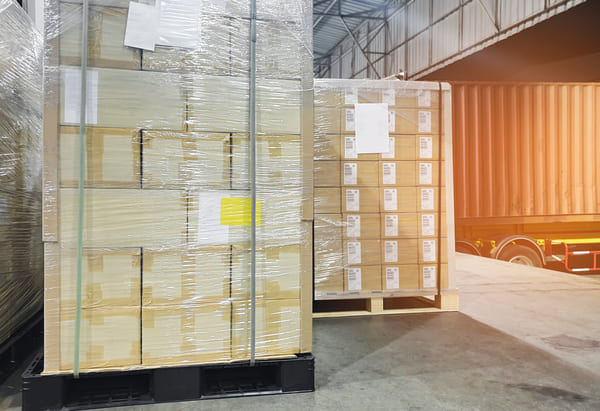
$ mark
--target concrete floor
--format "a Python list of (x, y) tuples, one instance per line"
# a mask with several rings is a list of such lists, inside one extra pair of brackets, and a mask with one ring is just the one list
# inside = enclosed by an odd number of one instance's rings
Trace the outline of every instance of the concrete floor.
[[(314, 321), (314, 345), (317, 391), (313, 393), (167, 404), (141, 407), (113, 408), (117, 410), (225, 410), (238, 408), (248, 410), (281, 409), (290, 410), (321, 409), (344, 410), (376, 409), (391, 410), (488, 410), (526, 410), (533, 409), (556, 410), (600, 410), (600, 320), (599, 312), (600, 282), (593, 279), (521, 267), (470, 256), (459, 256), (457, 260), (462, 312), (323, 319)], [(0, 387), (0, 409), (19, 409), (20, 403), (18, 375)]]

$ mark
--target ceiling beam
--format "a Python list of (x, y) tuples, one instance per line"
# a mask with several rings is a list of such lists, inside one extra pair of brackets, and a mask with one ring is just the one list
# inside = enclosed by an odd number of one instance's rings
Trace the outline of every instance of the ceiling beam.
[(368, 64), (374, 72), (376, 75), (378, 79), (382, 79), (375, 67), (366, 53), (360, 45), (358, 41), (346, 23), (343, 17), (339, 17), (346, 30), (358, 49), (359, 49), (365, 58)]

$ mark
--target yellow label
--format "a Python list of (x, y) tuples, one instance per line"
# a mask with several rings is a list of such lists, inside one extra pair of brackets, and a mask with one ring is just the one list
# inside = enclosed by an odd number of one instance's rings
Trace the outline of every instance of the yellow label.
[[(220, 221), (221, 225), (226, 225), (251, 226), (251, 200), (248, 198), (221, 198), (221, 210)], [(256, 224), (257, 226), (261, 225), (262, 207), (262, 202), (257, 199), (256, 208)]]

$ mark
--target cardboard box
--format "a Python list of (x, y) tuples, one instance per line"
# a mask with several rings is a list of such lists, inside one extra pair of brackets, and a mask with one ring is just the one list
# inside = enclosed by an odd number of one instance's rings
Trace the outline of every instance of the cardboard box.
[(231, 327), (231, 303), (227, 300), (221, 301), (201, 301), (191, 305), (183, 305), (144, 307), (142, 314), (142, 364), (148, 366), (162, 366), (180, 364), (190, 364), (216, 362), (225, 362), (231, 360), (231, 341), (230, 337)]
[(413, 135), (389, 135), (390, 143), (390, 150), (386, 153), (378, 154), (378, 159), (388, 161), (414, 161), (417, 154), (417, 138)]
[[(86, 157), (85, 186), (104, 188), (114, 187), (125, 188), (140, 188), (141, 166), (141, 143), (139, 135), (139, 131), (130, 129), (106, 128), (86, 128)], [(60, 187), (78, 187), (79, 171), (79, 127), (65, 127), (60, 127), (59, 146), (59, 168)]]
[[(440, 262), (440, 258), (442, 263), (448, 263), (448, 247), (447, 238), (428, 238), (426, 239), (419, 239), (419, 263), (425, 264), (436, 263)], [(440, 248), (438, 251), (438, 246)]]
[(358, 213), (356, 214), (344, 214), (342, 222), (343, 224), (342, 235), (344, 239), (380, 239), (381, 235), (380, 226), (380, 213)]
[(392, 212), (409, 213), (417, 211), (417, 188), (413, 187), (381, 187), (380, 192), (381, 212)]
[(397, 264), (393, 265), (382, 265), (383, 285), (384, 290), (416, 290), (420, 289), (420, 275), (419, 266), (416, 264), (404, 264), (400, 265)]
[(314, 175), (314, 187), (340, 187), (341, 175), (340, 168), (341, 164), (339, 161), (315, 161), (314, 164), (313, 177)]
[(344, 148), (342, 144), (342, 141), (338, 135), (324, 134), (314, 134), (314, 160), (317, 161), (333, 160), (338, 161), (342, 159)]
[(417, 161), (416, 164), (415, 175), (416, 173), (416, 184), (423, 187), (430, 186), (439, 186), (440, 178), (440, 172), (441, 170), (441, 177), (443, 182), (447, 181), (445, 180), (445, 162), (441, 162), (442, 169), (440, 170), (440, 161)]
[[(88, 116), (87, 125), (98, 127), (183, 130), (185, 117), (186, 105), (181, 76), (177, 74), (110, 69), (91, 69), (86, 72), (90, 86), (87, 105)], [(81, 85), (80, 68), (61, 66), (60, 72), (59, 124), (64, 125), (78, 125), (80, 120), (80, 102), (72, 95), (78, 95)]]
[(428, 90), (408, 88), (399, 89), (386, 86), (381, 84), (382, 88), (377, 90), (376, 86), (365, 88), (358, 87), (354, 88), (341, 88), (338, 90), (329, 90), (317, 87), (319, 91), (320, 103), (327, 102), (336, 103), (336, 105), (343, 105), (350, 106), (356, 103), (386, 103), (391, 107), (402, 107), (409, 108), (422, 107), (435, 108), (439, 107), (439, 91), (435, 89)]
[(445, 203), (445, 198), (439, 198), (439, 192), (440, 192), (438, 187), (418, 187), (417, 190), (417, 210), (420, 212), (438, 212), (440, 209), (440, 202), (441, 200), (442, 212), (444, 211)]
[(340, 166), (341, 172), (341, 179), (340, 183), (342, 187), (347, 186), (370, 187), (379, 185), (378, 168), (378, 161), (342, 161)]
[[(419, 168), (415, 166), (415, 162), (407, 161), (384, 161), (379, 161), (379, 178), (378, 183), (382, 186), (398, 186), (411, 187), (416, 185), (417, 181), (416, 174)], [(431, 177), (431, 169), (429, 172)]]
[(343, 260), (344, 266), (369, 265), (377, 265), (381, 264), (381, 240), (356, 240), (350, 239), (343, 241)]
[(415, 155), (417, 160), (428, 161), (426, 160), (436, 161), (440, 161), (440, 154), (443, 161), (444, 157), (445, 150), (440, 151), (439, 136), (435, 134), (427, 133), (420, 133), (416, 137), (416, 151)]
[(314, 239), (316, 243), (322, 240), (342, 240), (342, 230), (345, 230), (345, 219), (343, 220), (341, 214), (316, 214), (314, 217)]
[[(300, 344), (302, 329), (300, 325), (300, 299), (284, 299), (282, 300), (259, 300), (256, 304), (256, 356), (260, 358), (296, 354), (301, 352)], [(249, 358), (250, 353), (251, 320), (250, 301), (234, 301), (232, 305), (232, 358), (236, 360), (244, 360)]]
[(353, 135), (342, 135), (337, 138), (341, 138), (342, 160), (357, 161), (378, 161), (380, 154), (358, 154), (356, 147), (356, 137)]
[(393, 118), (389, 129), (389, 133), (408, 134), (426, 133), (435, 134), (439, 134), (439, 112), (437, 109), (433, 110), (428, 108), (421, 108), (417, 109), (413, 108), (393, 108), (388, 111)]
[[(177, 246), (186, 242), (187, 230), (187, 196), (185, 192), (176, 190), (107, 189), (85, 189), (84, 198), (83, 247), (142, 247)], [(78, 189), (59, 189), (59, 242), (65, 247), (75, 247), (77, 242)]]
[[(424, 212), (423, 213), (419, 213), (417, 219), (419, 227), (418, 233), (418, 237), (421, 238), (437, 237), (441, 235), (443, 237), (447, 237), (447, 226), (446, 213)], [(439, 232), (439, 221), (440, 215), (442, 220), (441, 223), (441, 234)]]
[(344, 292), (344, 270), (341, 265), (337, 268), (323, 269), (314, 272), (314, 291), (316, 300), (326, 296), (330, 293)]
[(327, 240), (314, 241), (314, 267), (315, 275), (324, 276), (326, 272), (334, 271), (343, 267), (344, 263), (341, 250), (343, 246), (342, 240), (331, 239)]
[(419, 264), (420, 285), (421, 289), (430, 290), (436, 292), (438, 289), (443, 290), (448, 290), (448, 263), (443, 263), (441, 264)]
[(342, 120), (342, 112), (340, 109), (331, 107), (323, 107), (315, 104), (314, 109), (314, 136), (329, 135), (339, 135), (342, 131), (341, 124)]
[(204, 187), (214, 189), (228, 189), (230, 185), (230, 138), (228, 134), (181, 133), (156, 131), (142, 131), (143, 141), (143, 188), (182, 188), (189, 187), (193, 188)]
[(143, 307), (162, 305), (186, 305), (209, 299), (221, 299), (228, 298), (230, 293), (231, 259), (231, 253), (230, 246), (215, 246), (211, 247), (188, 247), (161, 249), (144, 248), (143, 269)]
[(381, 238), (417, 238), (419, 233), (420, 223), (420, 216), (415, 213), (382, 213), (380, 218), (381, 232)]
[(380, 189), (377, 187), (362, 187), (358, 188), (342, 188), (342, 209), (343, 213), (352, 213), (356, 212), (363, 213), (376, 213), (380, 211)]
[(360, 265), (344, 269), (344, 291), (377, 291), (382, 290), (381, 266), (379, 265), (368, 266), (364, 265)]
[(315, 214), (341, 214), (341, 188), (314, 188), (314, 210)]
[(383, 265), (405, 264), (417, 264), (419, 261), (420, 253), (418, 248), (419, 246), (419, 240), (415, 239), (408, 239), (399, 238), (395, 239), (386, 239), (381, 241), (381, 260)]

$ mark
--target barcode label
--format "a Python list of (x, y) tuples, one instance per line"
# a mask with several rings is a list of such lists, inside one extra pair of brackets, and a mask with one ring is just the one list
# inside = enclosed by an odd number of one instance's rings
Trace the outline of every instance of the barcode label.
[(399, 262), (398, 261), (398, 245), (397, 241), (385, 241), (384, 246), (384, 262), (389, 263)]
[(398, 289), (400, 288), (399, 281), (399, 268), (397, 267), (386, 267), (386, 289)]
[(423, 261), (426, 262), (436, 262), (436, 240), (423, 240)]
[(398, 235), (398, 216), (396, 215), (386, 215), (385, 218), (385, 236), (388, 237), (397, 237)]
[(346, 130), (349, 131), (354, 131), (355, 129), (355, 113), (354, 109), (346, 109)]
[(418, 106), (421, 107), (431, 107), (431, 92), (428, 90), (419, 90), (418, 95)]
[(424, 210), (433, 210), (434, 208), (434, 190), (429, 188), (425, 189), (421, 189), (421, 209)]
[(431, 112), (429, 111), (419, 111), (418, 116), (418, 131), (422, 133), (430, 133), (431, 131)]
[(419, 163), (419, 184), (424, 185), (429, 185), (433, 184), (433, 183), (432, 174), (433, 176), (432, 167), (432, 163)]
[(345, 137), (345, 158), (348, 159), (355, 159), (357, 158), (356, 145), (356, 141), (355, 137), (352, 137), (349, 136)]
[(425, 159), (429, 159), (433, 158), (433, 141), (432, 137), (420, 137), (420, 141), (419, 145), (420, 149), (420, 158)]
[(383, 184), (388, 184), (392, 185), (396, 184), (396, 164), (394, 163), (383, 163)]
[(396, 96), (395, 93), (395, 89), (386, 89), (382, 90), (382, 103), (386, 103), (390, 106), (394, 106), (395, 104), (395, 100)]
[(435, 218), (433, 214), (423, 214), (422, 217), (422, 236), (434, 236), (435, 234)]
[(361, 268), (351, 268), (349, 269), (348, 270), (348, 290), (361, 290), (362, 288), (361, 273)]
[(434, 266), (426, 266), (424, 267), (423, 268), (423, 288), (435, 288), (436, 286), (437, 281), (436, 272), (436, 267)]
[(347, 190), (346, 193), (346, 210), (349, 211), (359, 211), (359, 190)]
[(391, 137), (390, 135), (389, 140), (389, 151), (386, 153), (382, 153), (382, 158), (387, 159), (394, 159), (395, 157), (395, 137)]
[(395, 132), (396, 122), (396, 114), (394, 110), (390, 110), (388, 113), (388, 124), (389, 132)]
[(358, 89), (354, 88), (350, 88), (345, 90), (345, 104), (354, 104), (358, 103)]
[(359, 215), (348, 215), (347, 218), (347, 237), (360, 237), (361, 230), (360, 223), (361, 220)]
[(348, 260), (348, 264), (350, 265), (354, 265), (361, 264), (361, 244), (362, 243), (353, 241), (354, 242), (348, 242), (347, 244)]
[(344, 184), (347, 185), (356, 185), (357, 183), (357, 164), (355, 163), (345, 163), (344, 166)]
[(397, 190), (395, 189), (384, 189), (384, 211), (397, 211)]

